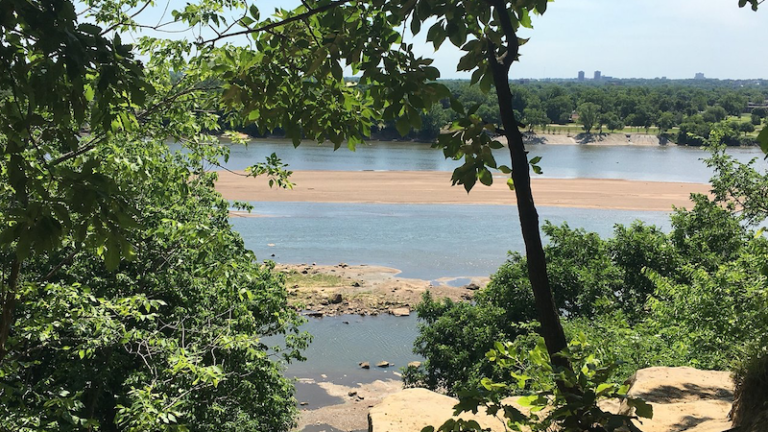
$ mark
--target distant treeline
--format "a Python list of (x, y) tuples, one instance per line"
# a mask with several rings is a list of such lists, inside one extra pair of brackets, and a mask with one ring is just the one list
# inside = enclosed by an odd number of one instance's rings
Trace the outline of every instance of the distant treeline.
[[(570, 81), (533, 81), (513, 85), (514, 100), (513, 107), (517, 116), (530, 130), (557, 133), (566, 125), (581, 127), (584, 132), (619, 132), (634, 128), (663, 136), (679, 144), (696, 146), (705, 144), (714, 125), (720, 123), (725, 134), (723, 141), (729, 145), (754, 145), (756, 132), (764, 125), (768, 116), (768, 81), (668, 80), (611, 80), (582, 82)], [(422, 116), (422, 127), (403, 137), (397, 132), (394, 122), (381, 123), (372, 129), (373, 139), (431, 141), (457, 117), (446, 99)], [(476, 112), (486, 122), (500, 124), (497, 99), (493, 91), (485, 94), (465, 80), (442, 81), (465, 107), (480, 105)], [(252, 136), (263, 136), (254, 124), (236, 129)], [(277, 130), (268, 135), (281, 136), (283, 131)]]

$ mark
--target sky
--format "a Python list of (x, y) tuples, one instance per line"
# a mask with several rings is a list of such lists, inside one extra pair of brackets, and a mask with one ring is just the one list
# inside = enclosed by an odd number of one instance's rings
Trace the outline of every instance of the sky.
[[(521, 32), (520, 37), (529, 37), (530, 41), (521, 48), (521, 58), (511, 71), (511, 78), (576, 78), (578, 71), (585, 71), (587, 78), (592, 77), (595, 70), (617, 78), (652, 78), (665, 76), (670, 79), (693, 78), (696, 72), (704, 73), (707, 78), (734, 79), (768, 78), (768, 45), (764, 42), (768, 27), (768, 6), (757, 12), (738, 8), (738, 0), (557, 0), (550, 4), (545, 15), (534, 17), (534, 29)], [(456, 51), (435, 54), (431, 46), (421, 45), (420, 54), (433, 57), (444, 78), (468, 77), (455, 72), (455, 65), (460, 54)]]
[[(521, 49), (521, 61), (513, 66), (510, 78), (576, 78), (578, 71), (584, 71), (589, 79), (596, 70), (616, 78), (651, 78), (688, 79), (700, 71), (708, 78), (731, 79), (768, 78), (768, 45), (765, 41), (765, 32), (768, 28), (768, 5), (757, 12), (738, 7), (738, 0), (557, 0), (549, 4), (546, 14), (533, 17), (534, 30), (523, 29), (519, 36), (531, 38)], [(427, 25), (418, 36), (406, 35), (406, 41), (413, 42), (417, 54), (434, 59), (442, 78), (469, 78), (470, 74), (456, 72), (456, 65), (462, 53), (446, 41), (437, 54), (425, 40)], [(272, 12), (275, 6), (290, 8), (299, 0), (254, 0), (263, 17)], [(172, 7), (183, 7), (185, 0), (171, 0)], [(165, 2), (159, 0), (154, 14), (158, 14)]]

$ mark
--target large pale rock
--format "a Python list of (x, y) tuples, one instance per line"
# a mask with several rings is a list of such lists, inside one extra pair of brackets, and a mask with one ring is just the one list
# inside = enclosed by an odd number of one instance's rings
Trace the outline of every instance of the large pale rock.
[[(727, 417), (731, 407), (733, 395), (732, 381), (729, 372), (702, 371), (691, 368), (660, 368), (641, 369), (631, 379), (633, 383), (629, 395), (642, 398), (653, 405), (654, 413), (653, 419), (635, 423), (644, 432), (722, 432), (731, 428), (731, 424)], [(423, 389), (409, 389), (386, 397), (368, 412), (369, 432), (420, 432), (423, 427), (430, 425), (437, 427), (453, 416), (453, 407), (458, 400)], [(465, 414), (462, 418), (477, 420), (482, 427), (487, 427), (496, 432), (505, 430), (501, 419), (479, 413), (475, 416)], [(629, 409), (626, 405), (619, 406), (610, 400), (600, 404), (607, 411), (627, 413)], [(514, 405), (515, 398), (509, 398), (503, 402)], [(522, 411), (527, 411), (521, 407), (515, 406)]]
[[(712, 371), (703, 371), (686, 367), (673, 368), (657, 367), (640, 370), (631, 378), (633, 382), (629, 393), (630, 397), (640, 397), (653, 406), (655, 416), (650, 420), (642, 420), (642, 424), (636, 423), (645, 432), (667, 432), (676, 431), (699, 432), (720, 432), (732, 428), (728, 416), (733, 400), (733, 386), (730, 372)], [(621, 409), (623, 413), (628, 413), (628, 408), (624, 404)]]
[[(435, 393), (425, 389), (407, 389), (401, 392), (388, 396), (379, 404), (370, 409), (368, 418), (369, 424), (368, 432), (420, 432), (423, 427), (431, 425), (437, 428), (453, 416), (453, 407), (458, 401), (453, 398)], [(484, 428), (490, 428), (495, 432), (504, 432), (504, 424), (500, 418), (483, 415), (480, 411), (477, 415), (465, 414), (460, 417), (467, 420), (472, 419), (477, 421)]]

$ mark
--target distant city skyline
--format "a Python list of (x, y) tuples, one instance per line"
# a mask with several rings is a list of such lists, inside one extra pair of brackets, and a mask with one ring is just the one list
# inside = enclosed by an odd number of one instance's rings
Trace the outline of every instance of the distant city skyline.
[[(522, 29), (519, 36), (531, 39), (521, 49), (521, 62), (514, 64), (509, 78), (568, 79), (576, 77), (575, 72), (601, 70), (616, 78), (646, 78), (693, 79), (695, 74), (703, 71), (707, 78), (724, 79), (749, 79), (768, 78), (768, 45), (762, 43), (757, 37), (768, 25), (768, 9), (754, 12), (747, 8), (739, 8), (736, 0), (628, 0), (624, 1), (596, 0), (558, 0), (549, 4), (547, 12), (542, 16), (533, 16), (534, 30)], [(425, 44), (425, 31), (411, 39), (418, 53), (426, 57), (436, 58), (434, 65), (441, 70), (442, 78), (469, 78), (470, 74), (455, 71), (455, 66), (462, 53), (446, 42), (436, 55), (430, 44)]]

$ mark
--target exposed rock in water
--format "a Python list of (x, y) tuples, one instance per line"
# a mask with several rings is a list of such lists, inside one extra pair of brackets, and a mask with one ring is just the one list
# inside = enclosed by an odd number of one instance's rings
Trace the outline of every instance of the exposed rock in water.
[(391, 364), (387, 361), (382, 361), (376, 364), (376, 366), (380, 368), (388, 368)]
[(396, 308), (390, 310), (390, 314), (394, 315), (395, 316), (409, 316), (411, 311), (407, 308)]
[(423, 364), (419, 361), (412, 361), (414, 362), (409, 362), (407, 366), (410, 368), (418, 368)]
[(306, 316), (310, 317), (314, 317), (318, 318), (319, 317), (323, 317), (324, 313), (319, 311), (311, 311), (306, 313)]
[(370, 369), (370, 363), (368, 362), (362, 362), (358, 365), (363, 369)]

